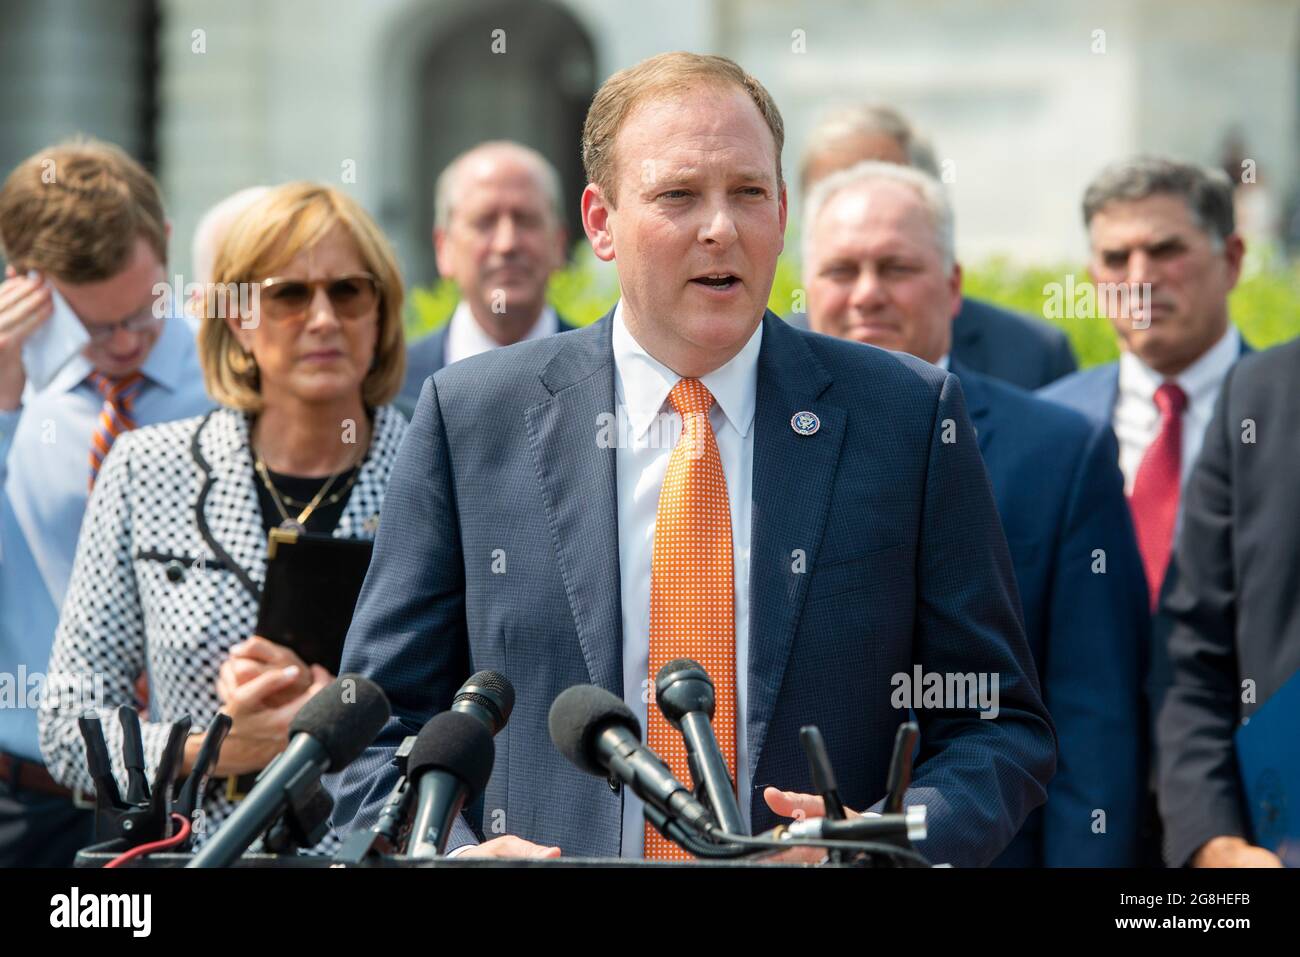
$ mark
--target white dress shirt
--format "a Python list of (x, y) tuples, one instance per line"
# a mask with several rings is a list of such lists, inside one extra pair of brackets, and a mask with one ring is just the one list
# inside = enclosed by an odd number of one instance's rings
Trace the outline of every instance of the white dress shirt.
[(1178, 376), (1168, 379), (1146, 365), (1132, 352), (1124, 351), (1119, 358), (1118, 392), (1112, 423), (1120, 448), (1119, 463), (1124, 477), (1126, 494), (1131, 494), (1142, 458), (1160, 431), (1160, 414), (1154, 399), (1157, 388), (1167, 380), (1178, 384), (1187, 395), (1188, 403), (1184, 412), (1181, 444), (1180, 485), (1184, 487), (1199, 453), (1224, 378), (1240, 355), (1241, 341), (1235, 326), (1229, 324), (1228, 330), (1218, 342)]
[[(671, 454), (681, 431), (681, 419), (668, 401), (670, 391), (682, 377), (651, 357), (633, 337), (623, 321), (621, 301), (613, 315), (612, 345), (616, 370), (615, 383), (616, 413), (620, 427), (616, 453), (624, 698), (645, 729), (651, 688), (648, 674), (651, 569), (658, 502)], [(753, 438), (758, 359), (762, 335), (761, 323), (742, 350), (724, 366), (700, 379), (716, 400), (710, 414), (726, 482), (731, 516), (734, 564), (736, 675), (736, 770), (740, 809), (747, 826), (750, 822), (750, 775), (746, 733)], [(622, 857), (643, 857), (644, 820), (641, 800), (624, 787)]]
[[(468, 304), (462, 299), (454, 311), (449, 323), (445, 346), (445, 365), (499, 348), (501, 344), (485, 331), (474, 316)], [(539, 339), (559, 332), (558, 316), (550, 305), (544, 307), (533, 327), (521, 341)]]

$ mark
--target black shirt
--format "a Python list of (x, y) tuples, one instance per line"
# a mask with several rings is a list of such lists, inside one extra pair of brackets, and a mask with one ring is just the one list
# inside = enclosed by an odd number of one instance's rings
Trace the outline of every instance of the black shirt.
[[(351, 482), (359, 471), (359, 466), (337, 476), (331, 489), (319, 506), (309, 515), (305, 524), (307, 533), (330, 536), (341, 518), (352, 490)], [(295, 520), (306, 504), (311, 501), (330, 477), (306, 477), (282, 475), (268, 469), (267, 473), (283, 501), (286, 496), (303, 505), (295, 505), (286, 500), (284, 506), (289, 518)], [(254, 467), (254, 482), (257, 489), (264, 529), (268, 532), (282, 524), (283, 518), (270, 492)], [(339, 490), (343, 490), (336, 503), (330, 501)]]

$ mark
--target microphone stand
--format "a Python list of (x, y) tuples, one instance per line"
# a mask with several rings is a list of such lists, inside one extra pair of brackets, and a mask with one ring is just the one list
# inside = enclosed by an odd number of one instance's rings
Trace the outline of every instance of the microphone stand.
[(171, 835), (172, 787), (183, 757), (184, 742), (190, 728), (190, 718), (186, 716), (172, 724), (151, 787), (145, 775), (139, 716), (130, 706), (124, 705), (118, 709), (118, 717), (123, 729), (123, 754), (129, 781), (127, 795), (123, 798), (116, 784), (100, 719), (96, 716), (82, 716), (77, 721), (86, 747), (87, 767), (95, 784), (96, 801), (95, 832), (96, 843), (82, 850), (88, 852), (116, 852), (159, 841)]
[(840, 863), (849, 860), (867, 867), (930, 867), (929, 862), (915, 850), (907, 834), (919, 821), (923, 823), (924, 814), (904, 814), (902, 799), (911, 779), (912, 755), (920, 731), (916, 724), (909, 721), (898, 728), (887, 781), (889, 786), (882, 816), (848, 821), (822, 735), (815, 726), (804, 726), (799, 735), (808, 758), (814, 784), (826, 804), (828, 821), (837, 822), (833, 836), (814, 838), (789, 833), (783, 825), (765, 836), (751, 837), (724, 832), (715, 825), (707, 823), (699, 834), (647, 802), (644, 806), (645, 817), (660, 833), (696, 857), (707, 859), (732, 859), (771, 855), (796, 847), (826, 848), (830, 861)]
[(354, 831), (345, 839), (333, 859), (335, 865), (359, 865), (375, 858), (398, 853), (402, 846), (401, 838), (414, 792), (406, 775), (408, 758), (418, 736), (412, 735), (404, 738), (394, 755), (393, 764), (399, 769), (399, 779), (382, 808), (375, 824), (370, 829)]

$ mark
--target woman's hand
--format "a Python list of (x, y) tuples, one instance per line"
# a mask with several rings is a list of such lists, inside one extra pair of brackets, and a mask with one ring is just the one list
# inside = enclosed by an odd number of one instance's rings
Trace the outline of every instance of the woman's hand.
[(233, 646), (219, 672), (217, 687), (219, 699), (225, 704), (233, 689), (266, 672), (297, 666), (300, 670), (298, 680), (295, 684), (273, 695), (267, 702), (268, 706), (275, 707), (291, 701), (308, 688), (320, 673), (329, 674), (321, 667), (310, 668), (292, 649), (258, 636), (254, 636)]
[[(266, 670), (247, 681), (227, 689), (222, 711), (231, 717), (233, 723), (225, 741), (214, 774), (218, 776), (234, 776), (262, 769), (288, 745), (288, 728), (298, 711), (306, 701), (332, 681), (332, 676), (320, 666), (314, 666), (310, 673), (312, 678), (306, 690), (293, 694), (301, 681), (303, 669), (296, 664), (286, 667)], [(286, 695), (291, 696), (277, 705), (271, 702), (283, 700)]]

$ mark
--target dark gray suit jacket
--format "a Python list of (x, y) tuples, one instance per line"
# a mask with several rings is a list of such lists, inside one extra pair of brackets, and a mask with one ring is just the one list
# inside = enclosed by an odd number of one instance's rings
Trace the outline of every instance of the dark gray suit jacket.
[[(1300, 339), (1241, 359), (1225, 379), (1199, 459), (1184, 491), (1182, 524), (1165, 587), (1161, 617), (1171, 619), (1168, 651), (1172, 677), (1157, 719), (1160, 808), (1165, 830), (1166, 859), (1174, 866), (1184, 865), (1205, 840), (1221, 835), (1251, 836), (1237, 769), (1233, 735), (1239, 725), (1300, 669), (1300, 455), (1300, 393), (1295, 384), (1300, 362)], [(1255, 682), (1255, 701), (1244, 704), (1242, 681)], [(1247, 440), (1248, 420), (1253, 424), (1253, 443)]]

